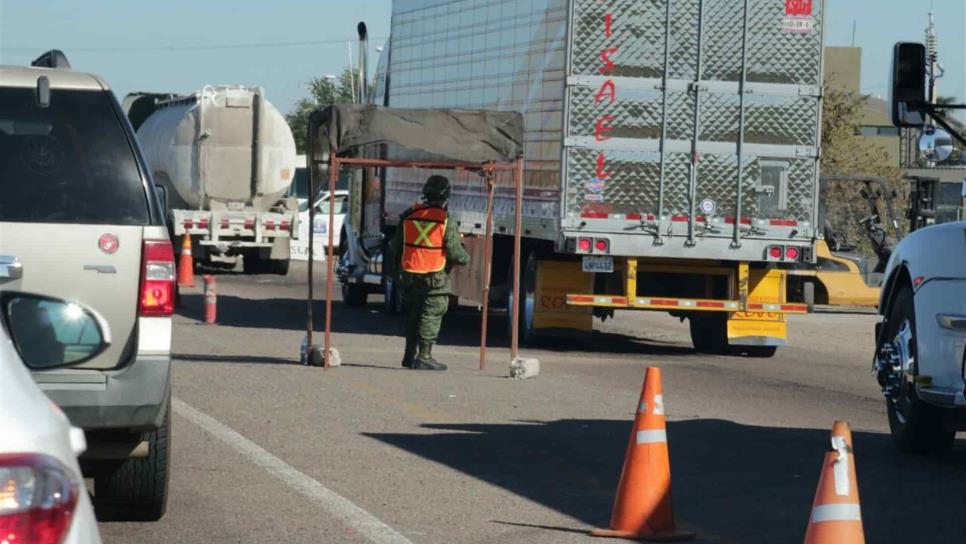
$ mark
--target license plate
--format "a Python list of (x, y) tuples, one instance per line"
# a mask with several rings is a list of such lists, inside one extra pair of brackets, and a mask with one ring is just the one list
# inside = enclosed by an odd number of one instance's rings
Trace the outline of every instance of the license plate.
[(583, 272), (590, 273), (614, 273), (614, 264), (613, 257), (605, 256), (584, 256), (583, 259), (582, 266)]

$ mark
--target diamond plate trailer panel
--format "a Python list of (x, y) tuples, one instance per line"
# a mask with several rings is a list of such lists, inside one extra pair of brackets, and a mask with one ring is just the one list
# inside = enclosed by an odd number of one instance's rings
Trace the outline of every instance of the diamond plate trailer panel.
[(573, 0), (568, 72), (562, 204), (564, 235), (609, 234), (627, 256), (667, 256), (762, 261), (762, 242), (779, 239), (810, 243), (815, 235), (820, 147), (823, 1), (798, 2), (793, 25), (784, 0)]

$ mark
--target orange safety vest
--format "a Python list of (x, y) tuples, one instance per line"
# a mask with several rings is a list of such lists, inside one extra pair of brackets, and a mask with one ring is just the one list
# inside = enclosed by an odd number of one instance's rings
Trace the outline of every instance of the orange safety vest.
[(437, 272), (445, 269), (446, 264), (445, 243), (445, 235), (448, 219), (447, 211), (443, 208), (432, 206), (419, 205), (402, 221), (404, 249), (403, 247), (402, 266), (403, 270), (409, 273), (422, 274)]

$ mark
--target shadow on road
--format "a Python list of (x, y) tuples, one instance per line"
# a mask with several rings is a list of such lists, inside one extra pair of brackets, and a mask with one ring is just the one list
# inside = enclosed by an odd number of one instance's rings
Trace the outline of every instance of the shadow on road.
[[(305, 300), (289, 298), (251, 299), (219, 294), (217, 300), (218, 325), (243, 328), (304, 331), (307, 325)], [(566, 335), (554, 335), (534, 346), (542, 350), (558, 352), (586, 352), (612, 354), (648, 354), (669, 356), (694, 354), (690, 347), (670, 344), (661, 341), (602, 332), (578, 333), (568, 330)], [(332, 329), (333, 333), (393, 336), (402, 337), (402, 317), (387, 315), (379, 309), (381, 304), (371, 303), (363, 308), (350, 307), (336, 300), (333, 304)], [(479, 347), (482, 315), (476, 309), (464, 306), (447, 315), (441, 333), (439, 344), (464, 347)], [(488, 347), (509, 347), (506, 316), (497, 315), (490, 318), (487, 339)], [(177, 314), (192, 319), (201, 319), (204, 315), (202, 294), (183, 294)], [(323, 331), (325, 322), (325, 301), (316, 301), (313, 306), (315, 331)]]
[[(829, 442), (829, 431), (746, 426), (722, 420), (695, 420), (669, 423), (675, 507), (680, 524), (699, 531), (702, 539), (727, 542), (756, 543), (797, 542), (803, 538), (824, 452)], [(435, 434), (367, 434), (372, 438), (453, 468), (584, 522), (589, 527), (607, 525), (631, 425), (629, 421), (593, 420), (560, 420), (500, 425), (468, 424), (423, 426)], [(865, 528), (869, 542), (959, 542), (966, 531), (966, 520), (961, 512), (966, 483), (966, 443), (960, 440), (956, 452), (936, 457), (904, 457), (896, 453), (888, 435), (855, 432), (854, 437)], [(527, 520), (499, 519), (494, 523), (515, 524)]]

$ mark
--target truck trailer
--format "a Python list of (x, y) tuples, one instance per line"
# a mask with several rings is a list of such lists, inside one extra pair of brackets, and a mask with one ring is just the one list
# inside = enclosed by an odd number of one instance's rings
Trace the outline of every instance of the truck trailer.
[[(824, 0), (397, 0), (393, 1), (391, 34), (376, 67), (371, 103), (399, 108), (472, 108), (523, 112), (526, 127), (520, 337), (525, 343), (557, 329), (592, 330), (594, 318), (613, 317), (615, 310), (660, 310), (689, 321), (694, 347), (703, 352), (769, 357), (787, 341), (787, 315), (807, 312), (806, 305), (787, 302), (789, 265), (815, 262), (820, 168)], [(385, 253), (400, 214), (417, 200), (427, 173), (401, 169), (368, 170), (353, 183), (351, 215), (345, 224), (339, 272), (347, 302), (363, 303), (368, 292), (385, 291), (387, 309), (398, 310), (400, 298), (391, 266), (383, 266)], [(515, 193), (510, 176), (496, 179), (491, 300), (498, 306), (515, 304), (510, 292)], [(486, 224), (486, 189), (477, 176), (457, 172), (448, 211), (476, 255)], [(455, 274), (456, 295), (479, 298), (482, 257)]]
[(124, 109), (134, 127), (167, 213), (172, 239), (191, 236), (194, 263), (234, 265), (241, 256), (245, 272), (286, 274), (289, 267), (292, 240), (299, 235), (297, 199), (286, 197), (296, 172), (296, 150), (293, 136), (284, 116), (265, 98), (262, 88), (235, 86), (207, 86), (199, 91), (185, 95), (169, 93), (132, 93), (125, 98)]

